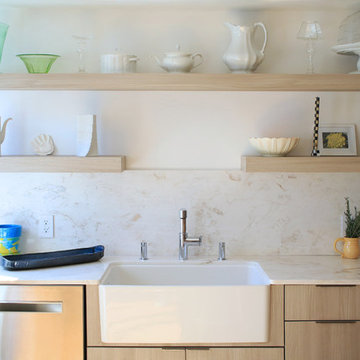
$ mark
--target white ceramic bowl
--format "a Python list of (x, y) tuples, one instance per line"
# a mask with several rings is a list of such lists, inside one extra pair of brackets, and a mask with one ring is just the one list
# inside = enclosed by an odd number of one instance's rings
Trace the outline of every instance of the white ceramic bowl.
[(253, 147), (263, 155), (266, 156), (285, 156), (297, 145), (299, 141), (299, 137), (281, 138), (266, 138), (268, 137), (261, 138), (257, 138), (253, 137), (248, 139)]

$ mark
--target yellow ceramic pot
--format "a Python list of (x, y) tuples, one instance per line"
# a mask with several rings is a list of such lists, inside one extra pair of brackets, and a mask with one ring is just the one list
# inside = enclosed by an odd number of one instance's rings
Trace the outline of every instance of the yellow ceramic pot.
[[(338, 238), (334, 243), (334, 247), (335, 251), (342, 255), (343, 258), (353, 259), (357, 259), (360, 255), (359, 238), (349, 238), (346, 237), (342, 238)], [(344, 242), (343, 243), (343, 252), (339, 251), (336, 245), (340, 241)]]

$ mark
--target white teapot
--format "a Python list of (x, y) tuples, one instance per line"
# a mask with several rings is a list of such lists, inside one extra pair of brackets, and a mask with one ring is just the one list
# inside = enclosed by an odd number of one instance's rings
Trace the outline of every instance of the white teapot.
[[(165, 53), (163, 59), (161, 60), (155, 56), (154, 58), (162, 68), (168, 72), (177, 73), (186, 73), (197, 67), (203, 63), (203, 56), (199, 53), (192, 53), (194, 54), (182, 52), (181, 53), (179, 44), (177, 46), (177, 51)], [(195, 64), (195, 59), (197, 56), (200, 60), (199, 63)]]

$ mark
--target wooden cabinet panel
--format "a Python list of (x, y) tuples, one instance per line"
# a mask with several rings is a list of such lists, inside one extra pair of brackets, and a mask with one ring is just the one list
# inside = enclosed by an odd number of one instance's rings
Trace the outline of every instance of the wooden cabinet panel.
[(263, 344), (257, 344), (263, 346), (284, 346), (284, 285), (271, 285), (270, 298), (271, 305), (270, 314), (270, 342)]
[(101, 342), (100, 323), (99, 297), (98, 285), (86, 285), (86, 306), (87, 328), (87, 346), (107, 346)]
[(287, 285), (285, 288), (285, 320), (360, 320), (360, 286), (321, 286), (315, 285)]
[(283, 360), (283, 348), (211, 348), (209, 349), (186, 349), (186, 360)]
[(100, 348), (87, 348), (87, 359), (90, 360), (185, 360), (185, 349), (172, 349), (150, 348)]
[(360, 322), (346, 323), (335, 323), (299, 322), (288, 322), (285, 326), (285, 341), (286, 345), (285, 350), (285, 356), (286, 360), (358, 360), (360, 352)]
[[(270, 312), (270, 340), (266, 343), (241, 343), (241, 346), (284, 346), (284, 313), (283, 308), (284, 306), (283, 285), (271, 285), (270, 294), (271, 307)], [(101, 342), (100, 325), (99, 302), (98, 285), (88, 285), (86, 289), (87, 327), (87, 342), (88, 346), (99, 346), (103, 347), (110, 346), (119, 346), (119, 344), (111, 343), (105, 343)], [(179, 346), (219, 346), (220, 344), (199, 344), (182, 344)], [(172, 344), (165, 343), (163, 344), (146, 344), (149, 346), (171, 346)], [(239, 346), (239, 343), (221, 343), (222, 346)], [(145, 344), (123, 344), (123, 346), (142, 346)]]

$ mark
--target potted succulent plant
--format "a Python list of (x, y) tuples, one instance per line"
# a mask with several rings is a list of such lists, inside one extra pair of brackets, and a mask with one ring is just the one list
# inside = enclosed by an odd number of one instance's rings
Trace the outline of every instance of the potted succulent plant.
[(349, 198), (345, 198), (346, 204), (346, 210), (344, 214), (345, 215), (346, 231), (346, 237), (351, 238), (359, 238), (360, 236), (360, 210), (359, 212), (355, 206), (354, 208), (354, 212), (355, 210), (354, 217), (351, 213), (350, 207)]
[[(345, 198), (346, 204), (346, 211), (344, 212), (345, 218), (346, 229), (344, 238), (339, 238), (335, 241), (334, 246), (335, 251), (341, 254), (343, 258), (347, 258), (354, 259), (358, 258), (360, 254), (359, 242), (360, 234), (360, 211), (357, 210), (357, 207), (354, 207), (354, 214), (351, 213), (350, 207), (350, 203), (349, 198)], [(338, 241), (342, 241), (344, 244), (343, 248), (343, 252), (337, 249), (336, 245)]]

